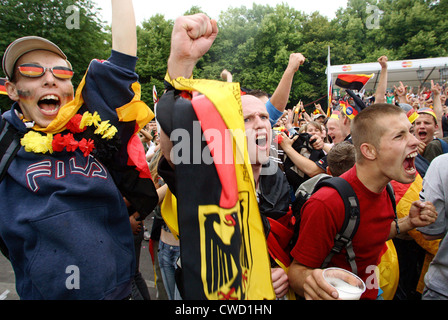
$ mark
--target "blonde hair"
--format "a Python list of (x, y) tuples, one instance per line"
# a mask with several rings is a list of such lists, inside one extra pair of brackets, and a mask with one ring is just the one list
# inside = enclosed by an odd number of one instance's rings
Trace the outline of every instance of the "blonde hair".
[(314, 127), (322, 133), (322, 124), (319, 122), (316, 121), (312, 121), (307, 123), (304, 125), (304, 132), (307, 132), (309, 126), (313, 126)]
[(149, 168), (151, 175), (153, 181), (157, 188), (159, 186), (158, 179), (159, 181), (158, 169), (157, 171), (158, 167), (159, 161), (162, 155), (162, 153), (160, 149), (155, 152), (155, 153), (149, 164)]

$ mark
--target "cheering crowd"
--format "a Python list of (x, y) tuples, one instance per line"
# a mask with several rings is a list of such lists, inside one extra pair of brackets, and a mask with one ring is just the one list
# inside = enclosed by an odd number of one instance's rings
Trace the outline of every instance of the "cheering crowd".
[[(218, 35), (218, 24), (203, 14), (179, 17), (174, 24), (164, 94), (157, 103), (156, 117), (140, 98), (140, 88), (135, 70), (137, 42), (132, 0), (112, 0), (112, 56), (106, 61), (92, 60), (81, 84), (75, 92), (71, 83), (72, 67), (62, 50), (50, 41), (37, 37), (19, 38), (5, 50), (2, 69), (7, 77), (5, 88), (14, 105), (2, 117), (2, 137), (11, 136), (10, 140), (1, 139), (0, 230), (2, 251), (10, 260), (15, 272), (17, 292), (24, 299), (151, 299), (139, 269), (140, 246), (145, 233), (142, 221), (154, 212), (154, 222), (147, 238), (158, 244), (154, 251), (159, 297), (170, 299), (339, 299), (338, 291), (323, 278), (326, 267), (339, 267), (356, 273), (367, 286), (361, 299), (448, 299), (448, 250), (445, 235), (447, 228), (445, 203), (448, 199), (448, 171), (444, 165), (448, 156), (446, 88), (434, 82), (429, 89), (414, 93), (404, 84), (387, 84), (387, 56), (377, 59), (382, 71), (377, 90), (372, 96), (360, 95), (349, 82), (345, 86), (346, 96), (334, 100), (326, 113), (318, 103), (311, 115), (306, 112), (302, 102), (292, 109), (287, 108), (293, 77), (308, 58), (294, 52), (274, 93), (270, 94), (232, 82), (232, 74), (225, 69), (221, 75), (224, 81), (192, 80), (195, 64), (209, 49)], [(332, 177), (341, 177), (356, 194), (359, 216), (354, 235), (339, 234), (345, 222), (346, 200), (334, 187), (324, 185), (314, 192), (314, 185)], [(244, 139), (227, 135), (230, 130), (244, 130)], [(179, 130), (186, 130), (191, 143), (187, 144)], [(197, 121), (203, 132), (194, 141)], [(220, 154), (231, 162), (219, 163)], [(342, 246), (334, 252), (334, 244), (340, 242)]]

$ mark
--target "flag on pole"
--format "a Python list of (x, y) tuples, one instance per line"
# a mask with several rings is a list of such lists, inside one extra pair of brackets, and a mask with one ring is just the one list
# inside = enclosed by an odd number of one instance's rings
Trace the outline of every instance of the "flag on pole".
[(153, 87), (153, 100), (154, 104), (157, 104), (159, 100), (158, 95), (157, 97), (157, 92), (155, 84)]
[(326, 117), (328, 118), (331, 116), (332, 110), (332, 82), (331, 78), (332, 76), (331, 72), (330, 53), (330, 46), (328, 46), (327, 66), (327, 71), (326, 69), (327, 76), (327, 80), (328, 100), (327, 113)]
[(335, 84), (340, 87), (345, 89), (349, 89), (356, 90), (360, 91), (374, 75), (374, 74), (367, 75), (363, 74), (341, 74), (337, 76), (335, 83)]

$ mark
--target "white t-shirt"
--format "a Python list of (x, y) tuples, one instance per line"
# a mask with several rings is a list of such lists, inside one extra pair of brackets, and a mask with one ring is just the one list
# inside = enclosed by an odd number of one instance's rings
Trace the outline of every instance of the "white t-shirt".
[[(430, 235), (435, 235), (446, 234), (448, 229), (448, 154), (442, 154), (434, 159), (431, 163), (427, 171), (423, 181), (423, 188), (420, 194), (421, 201), (431, 201), (434, 205), (438, 213), (438, 218), (433, 224), (417, 229), (422, 233)], [(448, 297), (448, 287), (446, 284), (448, 281), (448, 237), (445, 236), (440, 243), (438, 251), (429, 268), (425, 278), (425, 283), (427, 287)]]

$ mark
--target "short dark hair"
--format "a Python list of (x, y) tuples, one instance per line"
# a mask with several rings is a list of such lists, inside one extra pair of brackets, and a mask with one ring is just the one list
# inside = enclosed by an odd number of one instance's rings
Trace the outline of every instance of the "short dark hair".
[(359, 160), (363, 159), (362, 158), (360, 147), (363, 143), (369, 143), (378, 148), (379, 144), (384, 128), (381, 124), (380, 120), (384, 117), (395, 116), (402, 114), (406, 115), (403, 109), (395, 105), (384, 103), (377, 103), (379, 104), (374, 104), (362, 110), (354, 119), (351, 124), (351, 134), (353, 143)]
[(254, 96), (258, 98), (263, 97), (268, 97), (269, 99), (269, 94), (264, 91), (257, 89), (254, 90), (249, 91), (245, 94)]
[(343, 141), (334, 145), (329, 152), (327, 156), (327, 161), (330, 172), (332, 176), (339, 176), (354, 166), (356, 160), (355, 153), (355, 148), (353, 144), (347, 141)]

